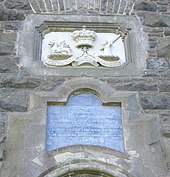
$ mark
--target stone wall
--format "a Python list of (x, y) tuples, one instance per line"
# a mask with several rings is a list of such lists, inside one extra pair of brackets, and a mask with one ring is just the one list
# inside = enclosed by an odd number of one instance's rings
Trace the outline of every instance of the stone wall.
[[(8, 116), (13, 112), (23, 112), (27, 113), (30, 100), (29, 94), (33, 92), (46, 91), (52, 91), (65, 82), (75, 78), (69, 77), (65, 78), (48, 76), (40, 77), (32, 75), (21, 63), (21, 59), (18, 53), (18, 39), (19, 31), (22, 29), (25, 17), (31, 13), (37, 14), (41, 13), (50, 14), (73, 14), (116, 15), (134, 15), (140, 22), (142, 32), (148, 36), (148, 43), (149, 47), (147, 53), (148, 54), (145, 63), (145, 68), (142, 75), (139, 77), (109, 77), (111, 78), (101, 77), (97, 79), (103, 82), (107, 82), (115, 91), (133, 91), (138, 93), (140, 102), (144, 112), (158, 116), (160, 125), (161, 135), (159, 142), (161, 142), (163, 158), (164, 158), (167, 177), (170, 175), (168, 169), (170, 172), (170, 135), (170, 1), (166, 0), (150, 0), (145, 1), (139, 0), (70, 0), (64, 0), (52, 1), (48, 0), (44, 1), (40, 0), (0, 0), (0, 82), (0, 168), (3, 167), (3, 163), (8, 155), (8, 146), (6, 143), (6, 138), (8, 135)], [(150, 146), (154, 147), (154, 143)]]

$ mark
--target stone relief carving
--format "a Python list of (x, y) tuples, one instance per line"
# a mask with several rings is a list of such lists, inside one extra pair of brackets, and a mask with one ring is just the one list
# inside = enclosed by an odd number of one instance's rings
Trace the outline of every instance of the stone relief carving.
[(71, 51), (71, 50), (70, 46), (66, 44), (65, 40), (63, 41), (58, 44), (54, 41), (50, 41), (48, 45), (49, 49), (50, 56), (49, 54), (48, 57), (50, 59), (58, 60), (65, 59), (66, 59), (72, 56)]
[[(68, 32), (53, 32), (47, 35), (46, 41), (43, 45), (42, 56), (42, 60), (45, 65), (54, 66), (65, 66), (70, 65), (74, 67), (83, 66), (92, 66), (97, 67), (101, 66), (106, 67), (114, 67), (121, 66), (126, 59), (125, 58), (124, 44), (121, 36), (113, 33), (96, 33), (95, 31), (87, 30), (85, 26), (83, 26), (83, 29), (74, 31), (72, 33)], [(48, 40), (48, 35), (53, 39), (54, 40)]]

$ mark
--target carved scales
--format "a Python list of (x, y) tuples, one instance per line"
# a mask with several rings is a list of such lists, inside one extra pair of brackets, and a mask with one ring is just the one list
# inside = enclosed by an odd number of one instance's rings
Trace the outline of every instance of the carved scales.
[[(109, 67), (113, 67), (120, 66), (122, 62), (121, 59), (123, 55), (124, 58), (124, 45), (122, 39), (120, 35), (112, 34), (110, 34), (110, 38), (107, 34), (106, 39), (104, 35), (104, 39), (103, 41), (102, 35), (93, 31), (87, 30), (85, 26), (84, 25), (82, 30), (77, 30), (67, 34), (65, 38), (64, 37), (65, 33), (60, 33), (56, 39), (55, 38), (47, 43), (48, 47), (47, 47), (45, 55), (43, 60), (44, 64), (52, 66), (65, 66), (70, 65), (75, 67), (82, 66), (92, 66), (99, 67), (97, 66)], [(123, 47), (119, 48), (120, 42)], [(122, 56), (119, 56), (119, 53), (121, 53)], [(62, 37), (63, 34), (63, 39)]]

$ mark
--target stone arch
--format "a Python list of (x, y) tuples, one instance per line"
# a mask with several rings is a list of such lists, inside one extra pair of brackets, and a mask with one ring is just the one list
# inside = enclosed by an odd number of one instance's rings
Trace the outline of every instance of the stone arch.
[(126, 14), (126, 15), (130, 14), (133, 8), (133, 6), (134, 2), (132, 1), (127, 0), (121, 1), (117, 0), (113, 1), (95, 0), (81, 0), (83, 1), (75, 0), (68, 0), (52, 1), (46, 0), (48, 1), (42, 1), (28, 0), (29, 3), (34, 13), (71, 13), (69, 12), (76, 13), (81, 13), (82, 15), (83, 11), (85, 14), (110, 14), (108, 15), (117, 14)]
[(81, 160), (82, 159), (76, 161), (70, 162), (67, 165), (67, 162), (63, 163), (63, 165), (60, 164), (60, 166), (54, 166), (53, 168), (49, 169), (37, 177), (81, 177), (101, 177), (134, 177), (125, 170), (117, 166), (111, 165), (104, 163), (98, 162), (100, 161), (94, 161), (85, 159)]
[(113, 101), (108, 99), (110, 98), (109, 96), (113, 94), (113, 92), (112, 88), (108, 83), (100, 81), (96, 79), (78, 79), (74, 80), (71, 80), (64, 83), (66, 84), (59, 86), (59, 88), (55, 91), (59, 93), (63, 92), (62, 93), (62, 100), (64, 99), (66, 103), (71, 95), (78, 92), (90, 92), (94, 94), (95, 95), (100, 98), (101, 102), (104, 103), (105, 103)]

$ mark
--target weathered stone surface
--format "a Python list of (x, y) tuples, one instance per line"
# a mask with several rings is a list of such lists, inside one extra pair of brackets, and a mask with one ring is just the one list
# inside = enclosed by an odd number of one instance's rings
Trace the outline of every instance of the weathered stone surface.
[(8, 43), (4, 42), (6, 43), (0, 43), (0, 56), (3, 55), (9, 55), (13, 54), (14, 46), (15, 44), (12, 42), (6, 42)]
[(170, 82), (163, 82), (165, 83), (161, 83), (159, 86), (159, 91), (162, 92), (170, 92)]
[(155, 48), (157, 44), (158, 43), (154, 41), (150, 41), (149, 44), (149, 48)]
[[(41, 8), (42, 12), (46, 12), (46, 10), (45, 6), (44, 1), (40, 0), (37, 0), (38, 3), (40, 8)], [(36, 10), (36, 9), (35, 8), (35, 10)]]
[(144, 25), (152, 27), (167, 27), (168, 25), (167, 26), (167, 21), (165, 19), (163, 20), (161, 15), (153, 12), (141, 12), (137, 13), (138, 15), (144, 18)]
[(25, 19), (25, 16), (23, 12), (12, 10), (8, 10), (4, 9), (1, 5), (0, 8), (0, 21), (17, 20), (21, 21)]
[(6, 8), (12, 9), (25, 10), (31, 10), (31, 8), (27, 0), (6, 0), (4, 4)]
[(157, 53), (158, 57), (170, 58), (170, 37), (166, 37), (164, 38), (160, 38), (158, 41), (157, 49)]
[(170, 98), (169, 96), (165, 96), (161, 95), (160, 96), (152, 95), (146, 95), (144, 96), (145, 95), (141, 96), (141, 104), (144, 110), (145, 109), (153, 109), (151, 110), (158, 109), (170, 109)]
[(60, 78), (47, 78), (43, 79), (36, 77), (32, 77), (27, 74), (25, 76), (21, 73), (20, 72), (20, 76), (10, 76), (4, 77), (2, 78), (0, 86), (3, 87), (9, 88), (26, 89), (34, 89), (36, 88), (42, 90), (52, 90), (64, 82), (64, 79)]
[(32, 77), (17, 77), (14, 76), (10, 77), (4, 77), (4, 78), (1, 83), (1, 86), (4, 87), (8, 87), (21, 89), (25, 88), (29, 89), (33, 89), (37, 87), (41, 84), (41, 79)]
[(52, 90), (56, 88), (58, 86), (62, 84), (65, 80), (64, 78), (48, 78), (44, 80), (40, 86), (41, 91), (42, 90), (47, 90), (45, 91), (49, 90)]
[(168, 26), (170, 26), (170, 15), (162, 15), (162, 21)]
[(169, 67), (169, 63), (168, 59), (164, 58), (150, 58), (152, 59), (148, 59), (147, 62), (147, 69), (159, 69), (163, 70), (164, 69), (168, 69)]
[(166, 30), (165, 28), (164, 35), (166, 36), (170, 36), (170, 29), (168, 27)]
[(161, 5), (159, 6), (158, 7), (158, 11), (161, 12), (167, 12), (167, 6), (165, 5)]
[(19, 58), (17, 57), (5, 56), (1, 56), (0, 59), (0, 73), (16, 73), (18, 69), (17, 64)]
[(15, 112), (13, 111), (21, 112), (25, 112), (27, 110), (28, 104), (28, 95), (25, 91), (21, 91), (6, 89), (0, 89), (0, 111), (8, 111)]
[(0, 32), (0, 41), (3, 42), (8, 42), (15, 41), (17, 37), (17, 34), (14, 32), (2, 32), (4, 33)]
[(118, 90), (122, 90), (135, 91), (157, 91), (158, 89), (157, 90), (157, 85), (155, 84), (150, 84), (142, 82), (138, 83), (134, 82), (136, 83), (132, 83), (124, 84), (120, 86), (116, 86), (117, 91)]
[(0, 122), (0, 134), (4, 134), (5, 132), (5, 122)]
[[(1, 138), (2, 140), (5, 135), (6, 129), (7, 115), (4, 113), (0, 113), (0, 140)], [(1, 140), (0, 141), (1, 144)], [(1, 149), (1, 148), (0, 147), (0, 149)]]
[(163, 117), (165, 118), (161, 118), (161, 124), (162, 134), (167, 137), (170, 137), (170, 118), (168, 117)]
[(144, 1), (142, 2), (138, 2), (136, 3), (134, 8), (135, 10), (148, 11), (156, 11), (157, 7), (157, 5), (153, 2), (148, 2)]
[(46, 0), (46, 5), (48, 12), (52, 12), (52, 1), (50, 0)]
[(3, 22), (3, 20), (1, 23), (0, 30), (4, 31), (8, 30), (6, 31), (10, 30), (11, 31), (16, 31), (20, 29), (21, 29), (22, 25), (22, 22), (14, 21), (7, 21)]

